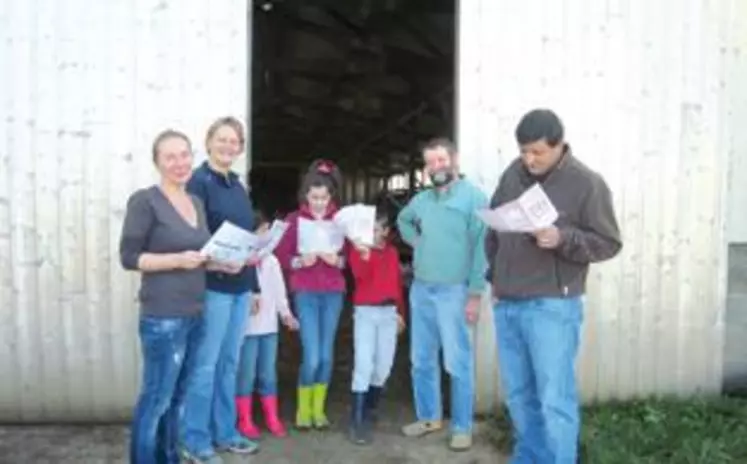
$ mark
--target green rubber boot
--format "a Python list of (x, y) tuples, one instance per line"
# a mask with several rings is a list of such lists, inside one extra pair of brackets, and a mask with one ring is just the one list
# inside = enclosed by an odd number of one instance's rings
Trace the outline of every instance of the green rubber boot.
[(312, 424), (312, 406), (313, 388), (303, 386), (299, 387), (298, 386), (297, 397), (296, 429), (304, 430), (311, 428)]

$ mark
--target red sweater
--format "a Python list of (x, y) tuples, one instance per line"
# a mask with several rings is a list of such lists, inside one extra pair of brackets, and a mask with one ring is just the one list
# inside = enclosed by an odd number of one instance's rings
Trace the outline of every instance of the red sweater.
[(364, 260), (358, 250), (353, 247), (349, 248), (348, 260), (355, 282), (355, 288), (352, 301), (356, 305), (396, 305), (399, 314), (404, 317), (404, 305), (401, 270), (398, 251), (392, 244), (387, 243), (384, 248), (372, 248), (368, 260)]

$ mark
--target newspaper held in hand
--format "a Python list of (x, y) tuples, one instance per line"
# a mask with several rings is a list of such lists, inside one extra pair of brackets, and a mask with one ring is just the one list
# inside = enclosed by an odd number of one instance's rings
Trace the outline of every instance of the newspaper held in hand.
[(347, 238), (353, 242), (362, 245), (369, 246), (373, 246), (374, 242), (374, 233), (376, 218), (376, 207), (359, 203), (344, 207), (337, 212), (333, 220), (342, 230)]
[(555, 207), (539, 183), (536, 183), (522, 194), (519, 198), (492, 210), (481, 210), (476, 213), (489, 227), (500, 232), (529, 233), (552, 226), (559, 216)]
[(228, 221), (224, 221), (202, 250), (203, 254), (207, 255), (213, 261), (224, 263), (244, 263), (251, 257), (255, 256), (262, 258), (273, 252), (289, 225), (282, 221), (274, 221), (269, 231), (261, 236), (256, 235), (241, 228)]
[(260, 259), (265, 257), (273, 252), (279, 243), (288, 228), (288, 223), (279, 220), (275, 220), (268, 231), (259, 238), (258, 236), (256, 254)]
[(222, 263), (242, 263), (246, 262), (257, 247), (257, 236), (239, 227), (228, 221), (224, 221), (205, 246), (200, 251), (214, 261)]
[(328, 220), (312, 220), (303, 218), (299, 218), (298, 229), (298, 253), (302, 255), (307, 254), (316, 254), (337, 253), (342, 249), (344, 242), (344, 232), (334, 221)]

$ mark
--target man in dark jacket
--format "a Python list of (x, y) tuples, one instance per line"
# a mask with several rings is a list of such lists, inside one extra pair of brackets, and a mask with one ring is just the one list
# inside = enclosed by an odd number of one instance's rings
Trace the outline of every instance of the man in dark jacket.
[(513, 200), (536, 183), (540, 184), (560, 214), (554, 225), (530, 234), (490, 231), (486, 238), (486, 254), (491, 266), (490, 276), (496, 301), (494, 311), (502, 385), (516, 437), (513, 463), (576, 464), (580, 424), (579, 405), (574, 366), (578, 350), (583, 311), (583, 297), (589, 265), (615, 257), (622, 246), (610, 190), (602, 177), (575, 158), (564, 138), (563, 126), (557, 115), (548, 110), (534, 110), (523, 116), (515, 133), (522, 155), (505, 170), (491, 201), (491, 209)]

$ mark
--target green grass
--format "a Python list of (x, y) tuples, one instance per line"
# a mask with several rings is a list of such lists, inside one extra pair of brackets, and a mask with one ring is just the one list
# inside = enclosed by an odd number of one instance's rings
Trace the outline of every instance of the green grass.
[[(731, 398), (675, 400), (652, 400), (591, 406), (584, 409), (581, 442), (582, 463), (603, 464), (652, 464), (656, 463), (695, 464), (747, 463), (747, 399)], [(511, 445), (510, 430), (506, 417), (502, 416), (496, 419), (491, 430), (491, 439), (502, 451), (509, 453)]]

